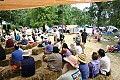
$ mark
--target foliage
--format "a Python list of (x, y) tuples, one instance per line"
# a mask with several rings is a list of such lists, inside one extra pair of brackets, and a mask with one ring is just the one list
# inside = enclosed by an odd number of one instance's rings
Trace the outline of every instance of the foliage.
[(11, 23), (12, 24), (16, 25), (17, 26), (21, 25), (22, 26), (26, 26), (34, 28), (38, 28), (44, 26), (46, 23), (48, 26), (59, 25), (63, 24), (68, 25), (79, 25), (81, 26), (86, 24), (90, 25), (91, 23), (91, 19), (92, 19), (89, 13), (87, 12), (82, 11), (76, 8), (77, 7), (73, 7), (70, 5), (58, 5), (54, 6), (50, 6), (38, 8), (30, 9), (19, 10), (7, 11), (0, 11), (0, 18), (3, 18), (1, 19)]

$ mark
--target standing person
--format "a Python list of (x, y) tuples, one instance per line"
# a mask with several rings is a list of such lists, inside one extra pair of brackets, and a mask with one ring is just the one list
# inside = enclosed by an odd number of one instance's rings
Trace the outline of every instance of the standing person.
[(80, 43), (81, 43), (81, 41), (80, 34), (78, 32), (76, 35), (76, 41)]
[(56, 39), (60, 37), (59, 31), (55, 29), (54, 32), (54, 43), (58, 40)]
[(63, 41), (65, 36), (63, 36), (65, 35), (61, 33), (60, 36), (60, 40), (62, 44), (62, 40)]
[(68, 71), (60, 76), (57, 80), (82, 80), (81, 75), (81, 73), (78, 68), (79, 68), (77, 61), (78, 61), (76, 57), (72, 55), (63, 59), (67, 62), (66, 67)]
[(89, 74), (89, 70), (88, 63), (86, 61), (86, 55), (82, 53), (77, 55), (76, 56), (78, 60), (79, 65), (79, 69), (81, 73), (82, 77), (82, 80), (88, 80)]
[(88, 36), (86, 32), (86, 30), (85, 28), (83, 33), (82, 31), (81, 37), (82, 35), (82, 39), (83, 45), (85, 45), (87, 37)]
[(109, 76), (110, 74), (110, 60), (106, 54), (105, 56), (105, 51), (103, 49), (99, 49), (98, 51), (100, 58), (100, 73), (104, 75)]
[(92, 27), (92, 33), (94, 36), (94, 27)]

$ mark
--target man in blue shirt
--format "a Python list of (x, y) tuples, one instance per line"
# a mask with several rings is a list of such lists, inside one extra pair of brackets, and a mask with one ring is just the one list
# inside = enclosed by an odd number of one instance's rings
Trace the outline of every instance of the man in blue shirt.
[(53, 51), (53, 44), (52, 46), (51, 41), (48, 41), (48, 44), (45, 48), (45, 54), (50, 53), (54, 52)]
[(11, 59), (12, 64), (10, 65), (15, 65), (18, 69), (20, 66), (20, 61), (24, 58), (22, 57), (23, 51), (18, 49), (20, 48), (18, 47), (20, 46), (16, 45), (14, 46), (15, 50), (16, 51), (12, 52)]

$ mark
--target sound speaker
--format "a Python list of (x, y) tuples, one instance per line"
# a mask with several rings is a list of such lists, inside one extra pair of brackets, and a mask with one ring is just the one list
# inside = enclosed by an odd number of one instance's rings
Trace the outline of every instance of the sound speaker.
[(6, 30), (7, 30), (6, 25), (3, 25), (3, 29)]
[(11, 29), (11, 25), (7, 25), (7, 28), (8, 30)]

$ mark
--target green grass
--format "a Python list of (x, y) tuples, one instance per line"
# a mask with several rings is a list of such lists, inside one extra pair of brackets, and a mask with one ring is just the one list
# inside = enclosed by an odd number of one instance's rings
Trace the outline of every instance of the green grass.
[(109, 39), (109, 41), (104, 41), (100, 42), (104, 45), (102, 46), (112, 45), (116, 45), (117, 41), (116, 43), (114, 36), (115, 36), (115, 34), (109, 35), (109, 36), (105, 34), (103, 34), (102, 37), (103, 38)]

